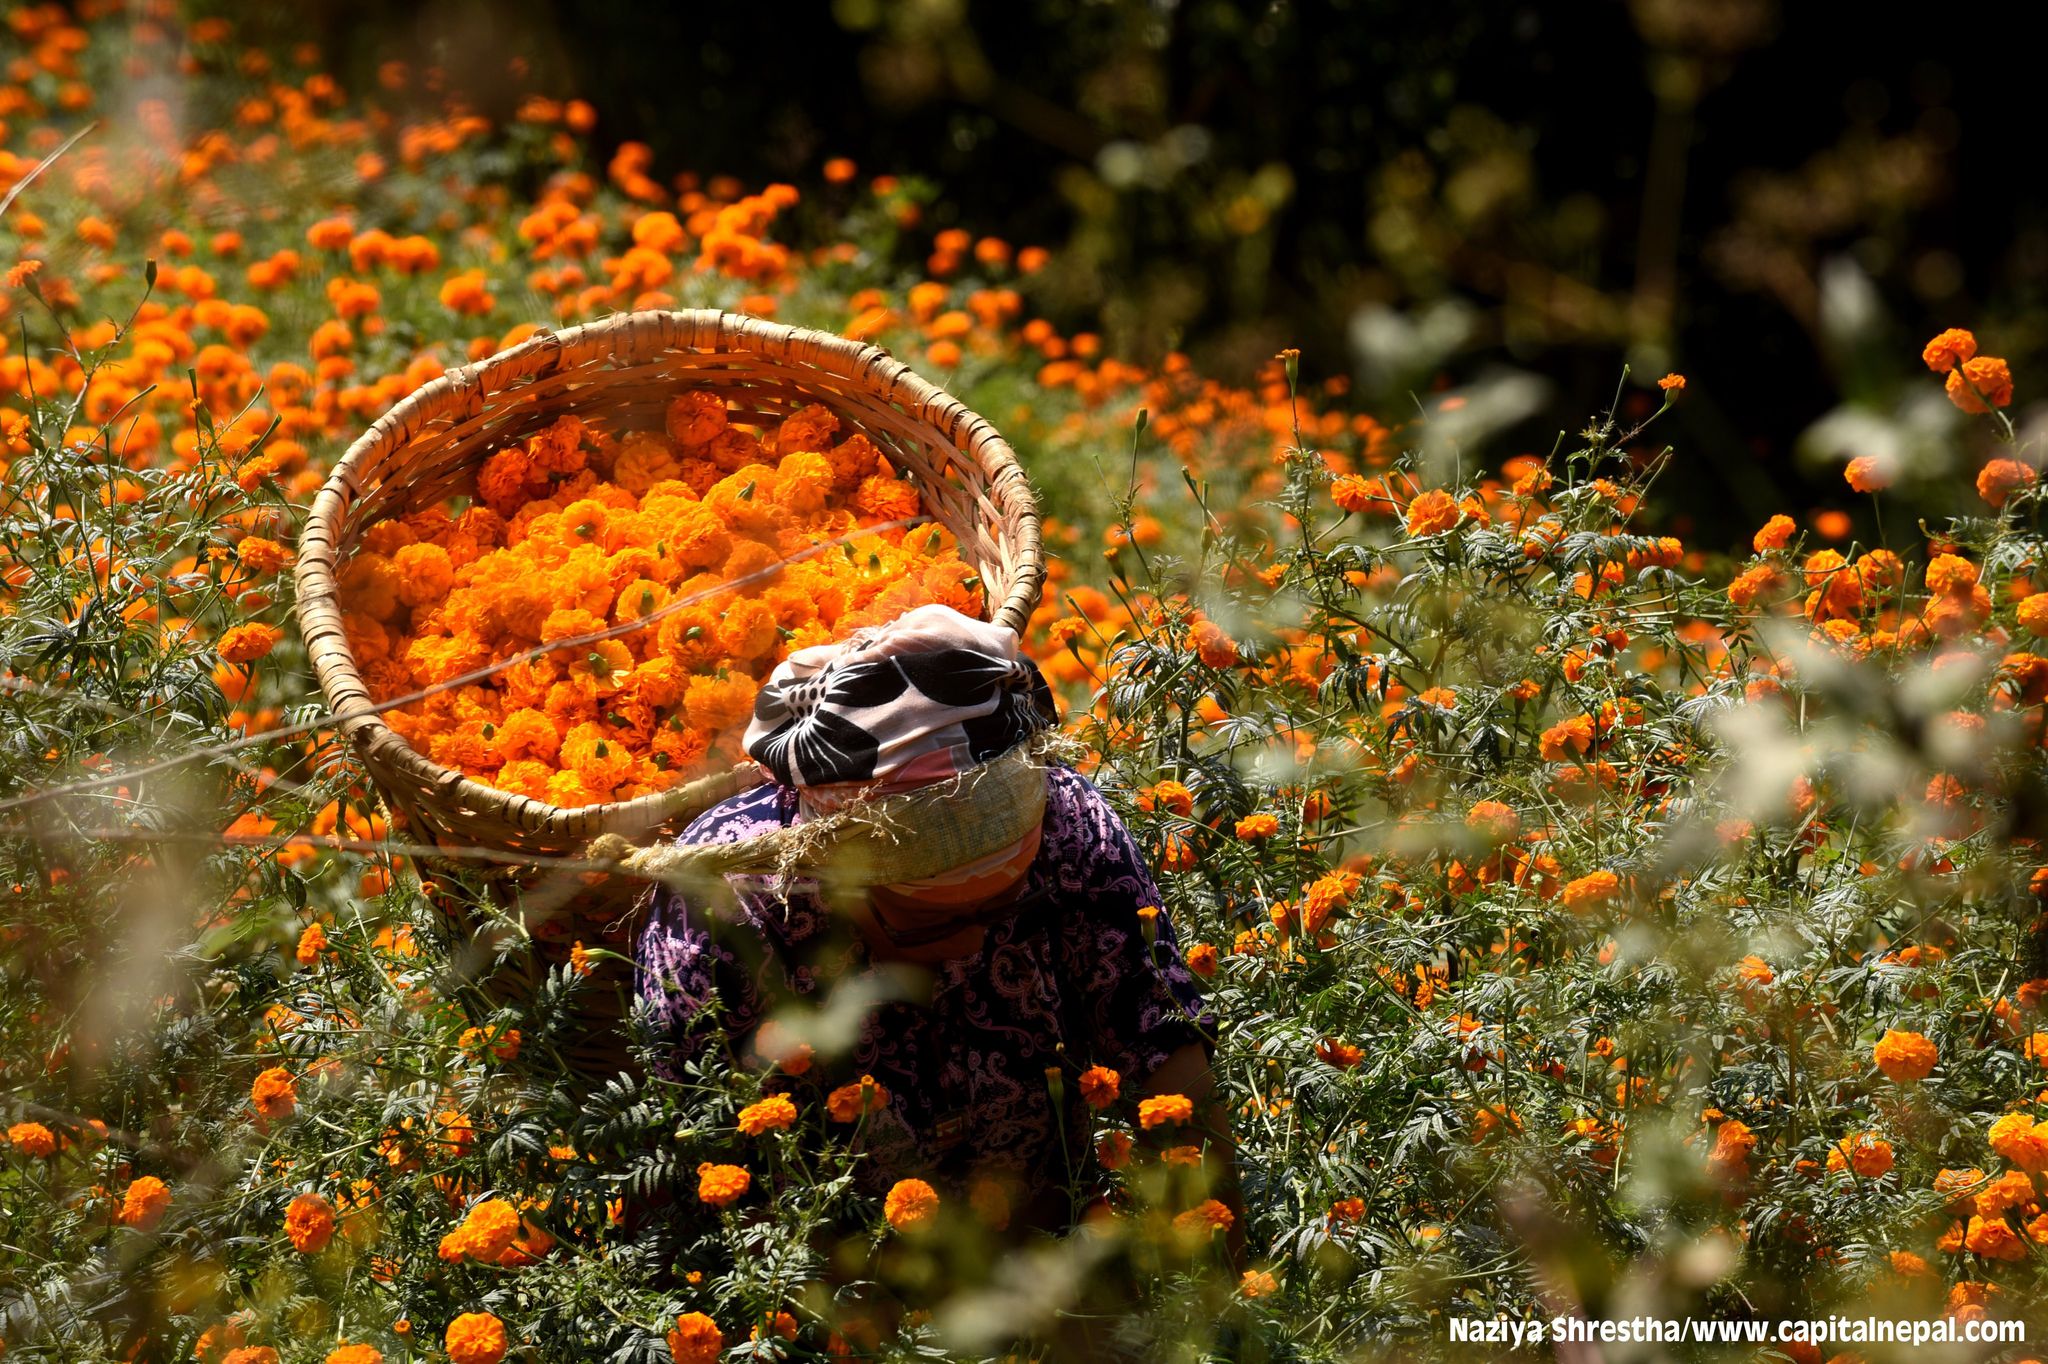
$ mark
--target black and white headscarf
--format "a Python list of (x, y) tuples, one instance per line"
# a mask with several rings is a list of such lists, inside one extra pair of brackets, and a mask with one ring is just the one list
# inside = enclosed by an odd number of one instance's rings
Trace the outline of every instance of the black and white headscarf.
[(778, 666), (759, 690), (744, 749), (782, 784), (801, 789), (809, 802), (828, 808), (833, 787), (887, 793), (929, 785), (1001, 755), (1057, 720), (1051, 692), (1035, 664), (1021, 654), (1016, 633), (940, 605), (927, 605), (841, 642), (799, 650)]

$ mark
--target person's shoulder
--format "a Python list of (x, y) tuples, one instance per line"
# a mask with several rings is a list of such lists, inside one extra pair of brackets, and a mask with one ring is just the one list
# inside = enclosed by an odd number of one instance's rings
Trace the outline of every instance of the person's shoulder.
[(678, 841), (685, 846), (739, 841), (782, 825), (781, 805), (784, 788), (771, 781), (728, 798), (711, 807), (686, 826)]

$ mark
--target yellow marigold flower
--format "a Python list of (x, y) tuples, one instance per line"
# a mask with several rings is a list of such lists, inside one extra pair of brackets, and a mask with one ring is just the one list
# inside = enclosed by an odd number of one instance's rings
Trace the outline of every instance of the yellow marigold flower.
[(454, 1318), (445, 1330), (444, 1345), (452, 1364), (500, 1364), (509, 1348), (507, 1331), (502, 1321), (491, 1313), (465, 1313)]
[(1917, 1081), (1926, 1078), (1939, 1059), (1938, 1051), (1932, 1042), (1920, 1033), (1889, 1028), (1875, 1045), (1873, 1051), (1874, 1062), (1886, 1077), (1895, 1082)]
[(751, 1184), (751, 1173), (742, 1167), (726, 1164), (706, 1162), (699, 1165), (697, 1172), (699, 1177), (698, 1196), (702, 1202), (717, 1207), (729, 1205), (745, 1195)]
[(938, 1212), (939, 1196), (930, 1184), (920, 1179), (909, 1178), (895, 1182), (886, 1196), (884, 1206), (885, 1216), (891, 1227), (900, 1232), (908, 1231), (927, 1225)]
[(311, 1255), (324, 1250), (331, 1240), (336, 1227), (335, 1211), (331, 1203), (319, 1193), (308, 1191), (297, 1195), (288, 1206), (285, 1218), (285, 1229), (295, 1249), (302, 1254)]
[(1148, 1097), (1139, 1102), (1139, 1121), (1142, 1128), (1152, 1130), (1165, 1125), (1188, 1122), (1193, 1115), (1193, 1104), (1187, 1097), (1175, 1093)]
[(724, 1337), (712, 1317), (700, 1312), (691, 1312), (678, 1316), (674, 1327), (667, 1333), (667, 1342), (675, 1364), (715, 1364), (724, 1351)]
[(796, 1104), (785, 1095), (772, 1095), (743, 1108), (736, 1119), (739, 1131), (748, 1136), (758, 1136), (771, 1131), (786, 1130), (794, 1124), (798, 1115)]

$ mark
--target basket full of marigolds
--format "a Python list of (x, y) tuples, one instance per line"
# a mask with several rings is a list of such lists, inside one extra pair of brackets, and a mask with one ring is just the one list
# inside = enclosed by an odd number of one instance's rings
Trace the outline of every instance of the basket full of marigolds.
[[(533, 339), (426, 384), (386, 414), (347, 452), (313, 504), (296, 565), (299, 621), (321, 686), (344, 734), (411, 841), (537, 861), (577, 858), (600, 833), (652, 841), (758, 777), (739, 747), (759, 679), (787, 654), (934, 601), (1022, 630), (1044, 578), (1036, 503), (1009, 446), (987, 422), (876, 347), (729, 313), (635, 312)], [(617, 900), (578, 894), (533, 929), (555, 958), (606, 925), (619, 932)]]

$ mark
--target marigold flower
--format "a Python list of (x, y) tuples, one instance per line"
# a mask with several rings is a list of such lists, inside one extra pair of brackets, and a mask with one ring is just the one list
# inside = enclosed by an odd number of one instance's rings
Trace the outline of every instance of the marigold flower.
[(1217, 1232), (1228, 1231), (1236, 1219), (1230, 1208), (1217, 1199), (1208, 1199), (1174, 1217), (1175, 1230), (1186, 1237), (1206, 1240)]
[(1969, 1220), (1965, 1241), (1968, 1252), (1990, 1259), (2013, 1261), (2023, 1260), (2029, 1257), (2028, 1247), (2003, 1218), (1989, 1219), (1973, 1215)]
[(1406, 531), (1412, 538), (1422, 538), (1435, 535), (1451, 529), (1457, 524), (1461, 511), (1459, 503), (1448, 493), (1441, 490), (1430, 490), (1422, 493), (1410, 502), (1406, 515)]
[(2010, 458), (1999, 458), (1988, 461), (1977, 476), (1976, 485), (1980, 498), (1993, 508), (2001, 508), (2014, 492), (2031, 486), (2038, 478), (2036, 471), (2028, 465)]
[(1852, 489), (1860, 493), (1876, 493), (1891, 486), (1893, 475), (1889, 462), (1876, 456), (1860, 456), (1850, 460), (1844, 468), (1844, 479)]
[(910, 1231), (928, 1224), (936, 1214), (939, 1203), (938, 1195), (930, 1184), (920, 1179), (908, 1178), (896, 1182), (887, 1193), (884, 1206), (885, 1216), (891, 1227), (900, 1232)]
[(508, 1334), (502, 1321), (491, 1313), (465, 1313), (454, 1318), (445, 1330), (444, 1345), (452, 1364), (500, 1364), (509, 1348)]
[(1496, 800), (1486, 799), (1474, 803), (1468, 810), (1465, 821), (1467, 827), (1482, 835), (1492, 844), (1499, 845), (1513, 840), (1520, 831), (1520, 816), (1512, 807)]
[(1943, 331), (1927, 343), (1922, 352), (1923, 361), (1929, 369), (1937, 373), (1947, 373), (1963, 362), (1973, 358), (1977, 352), (1977, 341), (1972, 333), (1963, 329), (1950, 328)]
[(1120, 1092), (1120, 1075), (1116, 1070), (1096, 1064), (1081, 1073), (1078, 1081), (1080, 1093), (1085, 1103), (1091, 1108), (1100, 1110), (1108, 1107), (1118, 1099)]
[[(220, 1358), (220, 1364), (279, 1364), (279, 1354), (275, 1348), (264, 1346), (242, 1346), (228, 1351)], [(458, 1361), (458, 1364), (468, 1364), (468, 1361)]]
[(1873, 1059), (1882, 1073), (1893, 1082), (1919, 1081), (1929, 1075), (1940, 1057), (1933, 1043), (1923, 1035), (1916, 1032), (1888, 1029), (1874, 1046)]
[(1981, 415), (1991, 410), (2009, 405), (2013, 390), (2013, 381), (2007, 362), (2000, 358), (1979, 356), (1968, 360), (1948, 372), (1945, 389), (1952, 403), (1966, 413)]
[(751, 1185), (751, 1173), (742, 1167), (726, 1164), (706, 1162), (698, 1166), (698, 1196), (701, 1201), (715, 1207), (729, 1205), (745, 1195)]
[(1679, 373), (1673, 372), (1667, 374), (1658, 380), (1658, 387), (1667, 392), (1683, 391), (1686, 386), (1686, 377)]
[(1715, 1139), (1709, 1155), (1710, 1162), (1725, 1171), (1739, 1171), (1745, 1167), (1747, 1158), (1757, 1145), (1758, 1137), (1746, 1124), (1734, 1119), (1726, 1119), (1716, 1128)]
[(326, 1364), (383, 1364), (383, 1351), (375, 1346), (337, 1346), (327, 1354)]
[(256, 622), (251, 622), (234, 626), (225, 631), (218, 642), (217, 650), (221, 658), (229, 663), (246, 664), (254, 662), (268, 655), (281, 638), (281, 632), (272, 627)]
[(1613, 871), (1602, 869), (1570, 881), (1563, 887), (1560, 897), (1565, 907), (1576, 912), (1584, 912), (1608, 903), (1619, 893), (1621, 882)]
[(1205, 666), (1219, 670), (1233, 667), (1240, 662), (1239, 645), (1213, 621), (1203, 620), (1192, 624), (1187, 639), (1187, 646)]
[(1233, 831), (1236, 838), (1246, 841), (1261, 841), (1275, 836), (1280, 828), (1278, 818), (1271, 813), (1256, 812), (1236, 820)]
[(319, 1193), (309, 1191), (296, 1195), (287, 1208), (284, 1225), (289, 1238), (297, 1252), (308, 1255), (317, 1254), (329, 1244), (336, 1227), (335, 1211), (332, 1204)]
[(281, 1120), (295, 1113), (297, 1097), (296, 1082), (288, 1071), (281, 1067), (272, 1067), (260, 1073), (252, 1083), (251, 1101), (258, 1114), (268, 1120)]
[(495, 1264), (520, 1234), (522, 1220), (517, 1210), (507, 1199), (494, 1198), (481, 1201), (468, 1210), (462, 1224), (442, 1237), (438, 1249), (439, 1259), (453, 1263), (466, 1259)]
[(827, 1114), (834, 1122), (847, 1123), (855, 1121), (865, 1112), (880, 1112), (888, 1106), (888, 1091), (869, 1076), (863, 1076), (859, 1082), (839, 1087), (827, 1096)]
[(295, 960), (302, 968), (317, 965), (321, 955), (328, 947), (328, 940), (323, 927), (319, 922), (308, 925), (299, 938), (294, 951)]
[(384, 1355), (373, 1346), (366, 1344), (341, 1344), (327, 1354), (323, 1364), (384, 1364)]
[(145, 1233), (154, 1230), (161, 1221), (172, 1199), (170, 1189), (163, 1180), (155, 1176), (142, 1176), (130, 1182), (125, 1192), (117, 1218), (120, 1223)]
[(28, 1157), (40, 1159), (52, 1156), (58, 1150), (58, 1142), (54, 1133), (43, 1124), (31, 1120), (12, 1124), (6, 1132), (11, 1145)]
[(1889, 1143), (1869, 1132), (1859, 1132), (1844, 1137), (1828, 1150), (1827, 1168), (1831, 1173), (1851, 1169), (1862, 1178), (1877, 1178), (1888, 1172), (1893, 1166), (1893, 1150)]
[(1165, 1125), (1188, 1122), (1193, 1117), (1193, 1103), (1186, 1097), (1177, 1093), (1147, 1097), (1139, 1102), (1139, 1121), (1142, 1128), (1149, 1131)]
[(1239, 1291), (1244, 1298), (1251, 1299), (1270, 1296), (1278, 1292), (1279, 1284), (1274, 1275), (1268, 1271), (1259, 1269), (1251, 1269), (1243, 1272), (1240, 1279)]
[(785, 1095), (772, 1095), (747, 1106), (740, 1111), (737, 1118), (738, 1131), (749, 1136), (759, 1136), (771, 1131), (786, 1130), (794, 1124), (798, 1115), (796, 1105)]
[(724, 1337), (712, 1318), (700, 1311), (678, 1315), (675, 1325), (665, 1336), (675, 1364), (716, 1364), (724, 1351)]
[(1362, 1048), (1336, 1038), (1327, 1038), (1316, 1044), (1315, 1052), (1319, 1060), (1337, 1069), (1348, 1069), (1356, 1067), (1362, 1061), (1364, 1053)]
[(2014, 1165), (2030, 1173), (2040, 1173), (2048, 1168), (2048, 1133), (2029, 1115), (2022, 1113), (2008, 1113), (1996, 1120), (1987, 1132), (1987, 1142), (1994, 1152)]
[(1128, 1164), (1133, 1144), (1132, 1138), (1126, 1133), (1111, 1131), (1103, 1134), (1097, 1141), (1095, 1151), (1097, 1160), (1105, 1169), (1113, 1172), (1121, 1170)]
[(1219, 951), (1214, 945), (1201, 941), (1188, 947), (1184, 955), (1184, 961), (1191, 973), (1202, 979), (1212, 978), (1219, 968)]

